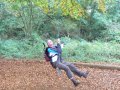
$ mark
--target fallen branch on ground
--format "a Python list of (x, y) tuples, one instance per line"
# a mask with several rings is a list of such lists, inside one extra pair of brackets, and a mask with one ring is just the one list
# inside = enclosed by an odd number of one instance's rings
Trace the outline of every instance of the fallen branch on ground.
[(73, 63), (76, 65), (86, 66), (91, 68), (95, 68), (106, 69), (114, 70), (115, 69), (120, 71), (120, 66), (116, 65), (104, 65), (96, 64), (84, 63)]

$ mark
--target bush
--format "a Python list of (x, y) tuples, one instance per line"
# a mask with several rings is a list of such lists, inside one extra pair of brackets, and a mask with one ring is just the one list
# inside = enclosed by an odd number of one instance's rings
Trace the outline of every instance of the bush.
[(120, 45), (116, 43), (98, 42), (99, 41), (88, 42), (83, 40), (79, 41), (74, 40), (70, 39), (70, 41), (66, 43), (66, 44), (63, 50), (63, 57), (68, 60), (79, 61), (79, 60), (85, 62), (97, 61), (112, 62), (120, 62), (120, 50), (119, 52)]
[(41, 57), (42, 59), (43, 55), (43, 40), (35, 33), (30, 37), (32, 38), (20, 40), (10, 39), (3, 41), (5, 40), (1, 40), (0, 43), (0, 55), (6, 58), (39, 58)]
[(109, 24), (107, 28), (108, 28), (107, 31), (104, 32), (104, 36), (103, 40), (105, 41), (116, 42), (120, 43), (120, 23), (113, 23)]

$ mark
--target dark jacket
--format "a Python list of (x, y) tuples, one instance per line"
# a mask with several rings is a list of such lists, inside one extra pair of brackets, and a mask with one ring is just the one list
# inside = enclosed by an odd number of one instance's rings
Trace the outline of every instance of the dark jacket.
[[(63, 60), (61, 56), (62, 52), (61, 46), (58, 42), (57, 46), (55, 46), (52, 48), (51, 49), (58, 52), (58, 60), (56, 61), (60, 62), (58, 61), (62, 62)], [(48, 46), (48, 48), (49, 48), (49, 47)], [(49, 53), (48, 54), (49, 56)], [(51, 56), (51, 58), (52, 58), (52, 57)]]

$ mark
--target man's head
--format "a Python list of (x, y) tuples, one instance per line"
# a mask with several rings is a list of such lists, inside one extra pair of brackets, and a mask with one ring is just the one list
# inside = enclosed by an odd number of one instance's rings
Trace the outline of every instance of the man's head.
[(49, 39), (47, 42), (48, 47), (53, 47), (53, 41)]

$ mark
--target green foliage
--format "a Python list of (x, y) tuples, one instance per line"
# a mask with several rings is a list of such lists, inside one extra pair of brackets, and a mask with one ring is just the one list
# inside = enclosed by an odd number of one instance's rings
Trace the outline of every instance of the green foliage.
[(71, 36), (69, 37), (75, 37), (74, 33), (75, 34), (78, 34), (79, 29), (76, 21), (72, 21), (71, 19), (66, 17), (67, 18), (63, 17), (59, 18), (55, 17), (52, 19), (49, 18), (47, 22), (45, 24), (44, 22), (44, 26), (43, 24), (41, 29), (42, 33), (41, 31), (42, 35), (43, 36), (47, 38), (51, 37), (56, 38), (64, 36), (69, 36), (67, 37)]
[(11, 35), (12, 37), (12, 33), (14, 30), (13, 29), (18, 27), (17, 18), (12, 15), (12, 13), (7, 10), (7, 4), (3, 3), (0, 3), (0, 10), (1, 8), (0, 14), (1, 12), (0, 21), (0, 37), (5, 38), (7, 38), (9, 34), (9, 37)]
[[(65, 46), (63, 49), (63, 57), (68, 60), (72, 60), (95, 61), (104, 61), (109, 62), (113, 61), (115, 62), (119, 62), (120, 58), (120, 51), (119, 53), (120, 44), (119, 46), (120, 40), (120, 6), (120, 2), (116, 0), (62, 0), (1, 0), (0, 5), (0, 53), (3, 57), (14, 58), (42, 58), (43, 56), (43, 47), (42, 42), (47, 39), (50, 38), (54, 39), (60, 37), (65, 44)], [(99, 41), (94, 41), (97, 40)]]
[(108, 2), (107, 3), (107, 11), (106, 9), (107, 15), (105, 15), (109, 18), (108, 19), (113, 21), (114, 22), (120, 22), (120, 1), (118, 0), (113, 0)]
[(6, 58), (6, 57), (9, 58), (39, 58), (41, 57), (42, 59), (43, 55), (43, 41), (39, 36), (37, 33), (33, 33), (35, 34), (32, 34), (31, 38), (22, 40), (14, 40), (10, 39), (6, 40), (1, 40), (0, 43), (0, 55), (1, 55)]
[[(34, 7), (31, 12), (30, 13), (30, 9), (29, 4), (22, 5), (20, 8), (20, 6), (21, 4), (18, 5), (17, 10), (15, 7), (13, 10), (13, 7), (9, 9), (5, 6), (9, 6), (10, 4), (6, 3), (8, 4), (4, 3), (1, 3), (1, 8), (0, 6), (1, 10), (1, 15), (0, 20), (1, 18), (0, 25), (0, 37), (8, 38), (15, 37), (13, 36), (17, 37), (22, 38), (23, 36), (30, 37), (30, 35), (31, 35), (33, 31), (40, 32), (40, 29), (43, 24), (44, 24), (44, 20), (45, 22), (47, 18), (46, 17), (46, 16), (39, 7), (35, 7), (36, 6), (31, 5), (31, 7)], [(16, 3), (11, 3), (11, 6), (13, 5), (14, 7), (14, 4), (18, 4)]]
[(79, 24), (80, 22), (80, 32), (81, 32), (80, 36), (85, 39), (89, 41), (95, 40), (96, 39), (100, 37), (103, 37), (102, 32), (108, 28), (106, 28), (108, 23), (106, 16), (105, 18), (105, 15), (104, 15), (97, 11), (94, 11), (94, 14), (89, 18), (81, 18)]
[[(120, 62), (120, 49), (119, 51), (120, 46), (119, 44), (112, 42), (113, 43), (101, 42), (96, 41), (92, 42), (88, 42), (84, 40), (81, 39), (80, 41), (76, 40), (66, 37), (62, 37), (61, 39), (65, 44), (64, 48), (63, 49), (63, 53), (62, 55), (65, 60), (75, 61), (90, 62), (97, 62), (95, 61), (104, 62)], [(19, 40), (13, 40), (11, 39), (4, 41), (1, 40), (0, 43), (0, 55), (7, 58), (42, 58), (43, 60), (43, 41), (36, 32), (35, 34), (34, 32), (31, 39), (27, 39), (18, 41)]]
[(107, 25), (107, 29), (104, 33), (103, 31), (104, 38), (101, 38), (101, 40), (105, 41), (109, 42), (107, 41), (111, 42), (115, 42), (120, 43), (120, 23), (109, 23), (109, 25)]
[[(120, 45), (116, 43), (114, 43), (100, 42), (96, 41), (92, 42), (88, 42), (83, 40), (79, 41), (70, 39), (71, 38), (67, 38), (67, 43), (66, 43), (64, 48), (63, 49), (63, 55), (65, 59), (75, 61), (80, 61), (78, 60), (85, 62), (97, 62), (95, 61), (104, 62), (120, 62), (120, 49), (119, 51)], [(63, 38), (61, 39), (66, 40), (66, 38)]]

